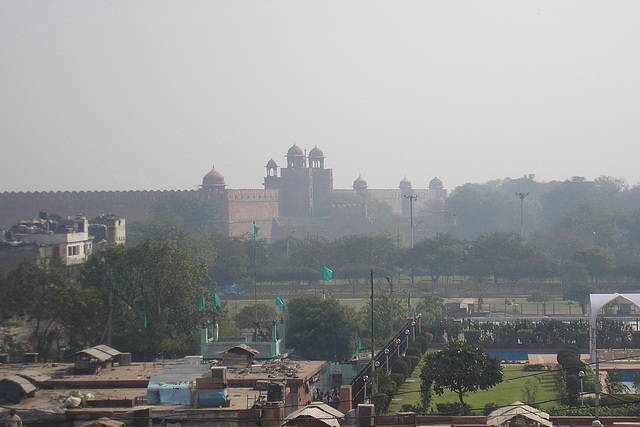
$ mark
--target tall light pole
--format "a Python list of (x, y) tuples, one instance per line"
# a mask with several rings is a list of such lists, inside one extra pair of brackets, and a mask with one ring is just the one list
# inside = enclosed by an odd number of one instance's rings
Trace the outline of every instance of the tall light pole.
[(289, 258), (289, 254), (290, 240), (291, 236), (295, 233), (295, 230), (294, 230), (287, 236), (286, 249), (286, 255), (287, 259)]
[[(414, 246), (413, 213), (413, 202), (419, 197), (416, 195), (404, 195), (404, 197), (409, 199), (410, 205), (410, 215), (411, 237), (411, 249), (413, 250)], [(411, 257), (411, 283), (414, 284), (414, 271), (413, 254), (412, 252), (410, 259)]]
[(530, 193), (526, 192), (528, 193), (519, 192), (521, 193), (514, 193), (520, 198), (521, 202), (521, 213), (520, 217), (521, 233), (522, 238), (524, 238), (523, 216), (523, 205), (525, 197)]
[(386, 280), (387, 280), (390, 286), (390, 313), (389, 332), (389, 336), (393, 338), (393, 330), (394, 332), (393, 325), (393, 307), (394, 303), (393, 292), (393, 286), (392, 279), (390, 276), (386, 276)]

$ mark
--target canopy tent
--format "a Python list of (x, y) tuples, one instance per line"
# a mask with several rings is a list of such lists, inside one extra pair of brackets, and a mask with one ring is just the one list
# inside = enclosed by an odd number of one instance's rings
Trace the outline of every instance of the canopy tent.
[(524, 419), (529, 421), (529, 425), (552, 427), (552, 423), (549, 419), (549, 415), (541, 410), (537, 409), (518, 401), (517, 401), (512, 404), (496, 410), (491, 413), (487, 416), (487, 426), (507, 426), (511, 425), (513, 420)]
[(612, 294), (590, 294), (589, 337), (589, 345), (591, 360), (594, 364), (596, 361), (596, 323), (597, 315), (601, 308), (618, 298), (623, 298), (635, 305), (636, 307), (640, 308), (640, 294), (623, 294), (616, 293)]
[(285, 421), (283, 425), (311, 426), (322, 426), (339, 427), (340, 425), (339, 420), (345, 417), (343, 413), (324, 403), (320, 402), (313, 402), (308, 405), (300, 409), (293, 412), (285, 417)]

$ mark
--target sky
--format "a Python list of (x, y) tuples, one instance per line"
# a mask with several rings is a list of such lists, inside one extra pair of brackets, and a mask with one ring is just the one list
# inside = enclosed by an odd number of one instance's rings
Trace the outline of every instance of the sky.
[(591, 179), (604, 175), (625, 179), (631, 186), (640, 183), (640, 2), (634, 1), (514, 1), (442, 0), (398, 1), (249, 1), (24, 1), (0, 0), (0, 192), (11, 191), (195, 189), (212, 166), (224, 176), (228, 188), (261, 188), (270, 158), (286, 167), (286, 152), (294, 143), (310, 152), (317, 145), (325, 154), (325, 167), (333, 169), (334, 188), (349, 188), (360, 174), (371, 188), (395, 188), (405, 176), (417, 188), (424, 188), (437, 175), (449, 191), (464, 183), (535, 174), (537, 181), (564, 180), (577, 175)]

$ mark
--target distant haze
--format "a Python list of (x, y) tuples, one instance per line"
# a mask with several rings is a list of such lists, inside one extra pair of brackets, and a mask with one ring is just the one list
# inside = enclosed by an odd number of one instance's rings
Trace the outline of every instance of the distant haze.
[(232, 1), (165, 2), (3, 1), (0, 7), (0, 140), (2, 144), (0, 191), (194, 189), (213, 165), (224, 175), (228, 188), (261, 188), (269, 158), (286, 167), (285, 153), (294, 142), (307, 151), (318, 145), (326, 156), (325, 167), (334, 169), (334, 188), (349, 188), (360, 173), (371, 188), (395, 188), (405, 175), (416, 188), (425, 188), (435, 175), (451, 190), (464, 183), (534, 174), (539, 181), (564, 180), (576, 175), (593, 179), (603, 174), (626, 179), (631, 185), (640, 182), (640, 2), (634, 1), (294, 1)]

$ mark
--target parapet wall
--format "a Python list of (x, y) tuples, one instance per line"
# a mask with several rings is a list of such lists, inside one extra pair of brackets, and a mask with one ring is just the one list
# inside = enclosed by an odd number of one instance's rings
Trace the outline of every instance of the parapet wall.
[(170, 194), (178, 194), (198, 196), (198, 190), (179, 190), (175, 191), (160, 190), (156, 191), (72, 191), (50, 192), (12, 192), (0, 193), (0, 228), (7, 228), (16, 223), (23, 220), (37, 217), (39, 212), (43, 210), (63, 217), (81, 214), (87, 217), (92, 217), (104, 214), (115, 214), (128, 220), (136, 220), (147, 219), (151, 217), (151, 206), (163, 196)]

